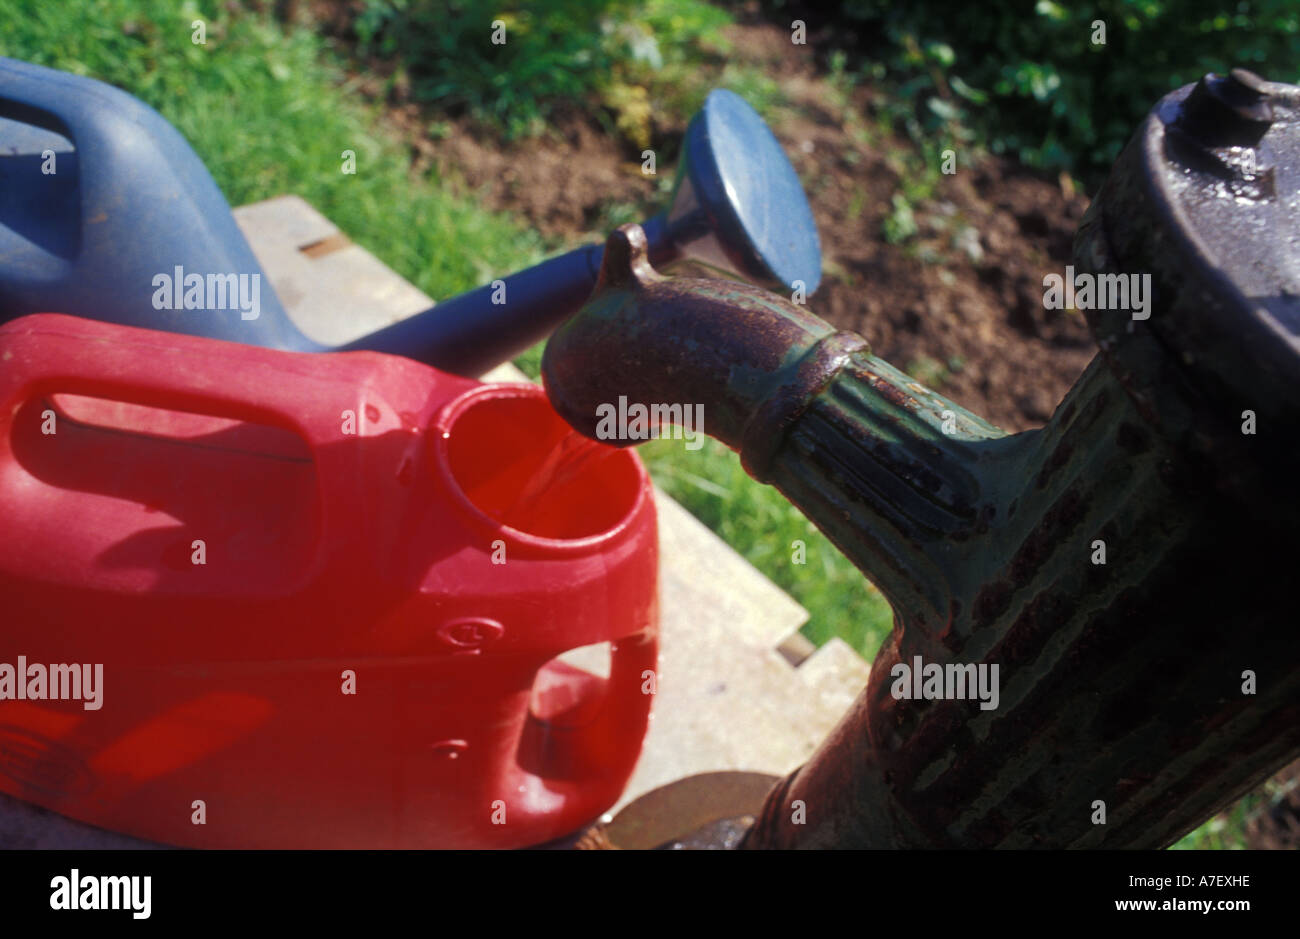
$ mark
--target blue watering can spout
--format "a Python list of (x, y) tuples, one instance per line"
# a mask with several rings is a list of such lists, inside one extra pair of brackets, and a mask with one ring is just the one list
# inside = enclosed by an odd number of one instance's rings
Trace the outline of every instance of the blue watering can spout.
[[(60, 312), (125, 324), (296, 351), (369, 350), (400, 354), (458, 375), (476, 376), (530, 348), (581, 307), (596, 284), (604, 247), (589, 244), (467, 293), (340, 347), (325, 347), (299, 331), (274, 293), (213, 179), (183, 137), (159, 113), (128, 94), (98, 81), (0, 57), (0, 322), (37, 312)], [(812, 294), (820, 281), (821, 255), (816, 225), (796, 173), (760, 116), (734, 92), (715, 90), (688, 126), (670, 206), (643, 224), (651, 260), (660, 267), (685, 259), (775, 289)]]

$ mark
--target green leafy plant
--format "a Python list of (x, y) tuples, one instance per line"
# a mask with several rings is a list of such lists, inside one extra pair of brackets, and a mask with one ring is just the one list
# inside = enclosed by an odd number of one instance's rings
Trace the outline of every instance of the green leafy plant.
[(610, 129), (639, 149), (651, 145), (654, 115), (665, 96), (677, 98), (684, 82), (688, 87), (701, 58), (726, 47), (718, 31), (732, 21), (727, 12), (698, 0), (505, 0), (493, 9), (462, 0), (368, 0), (352, 26), (364, 54), (392, 60), (410, 73), (413, 98), (454, 114), (461, 111), (498, 129), (507, 139), (536, 134), (564, 108), (597, 106), (608, 112)]
[[(1009, 154), (1034, 167), (1071, 172), (1094, 184), (1101, 178), (1149, 108), (1164, 94), (1211, 71), (1222, 73), (1235, 66), (1247, 67), (1277, 81), (1295, 81), (1300, 60), (1300, 7), (1291, 0), (1242, 0), (1228, 5), (1215, 0), (1100, 0), (1080, 6), (1043, 0), (1010, 4), (953, 4), (944, 0), (913, 0), (905, 5), (887, 0), (845, 0), (819, 17), (832, 22), (833, 39), (851, 51), (853, 63), (881, 87), (880, 104), (892, 122), (929, 150), (970, 139), (974, 133), (991, 151)], [(766, 0), (768, 8), (786, 11), (798, 5), (790, 0)]]

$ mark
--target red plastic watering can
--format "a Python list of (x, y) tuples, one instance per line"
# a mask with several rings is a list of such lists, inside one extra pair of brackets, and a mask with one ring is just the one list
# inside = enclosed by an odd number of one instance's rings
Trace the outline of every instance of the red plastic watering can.
[[(538, 387), (484, 384), (380, 353), (305, 355), (47, 314), (23, 317), (0, 330), (0, 790), (77, 819), (147, 839), (193, 847), (518, 847), (565, 835), (613, 804), (632, 772), (647, 726), (657, 651), (656, 532), (651, 485), (635, 455), (602, 445), (577, 445)], [(568, 649), (610, 642), (607, 678), (556, 659)]]

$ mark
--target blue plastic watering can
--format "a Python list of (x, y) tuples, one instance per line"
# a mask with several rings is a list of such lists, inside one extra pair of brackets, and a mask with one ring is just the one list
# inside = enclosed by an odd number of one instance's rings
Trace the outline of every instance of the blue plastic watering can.
[[(286, 313), (245, 240), (214, 180), (183, 137), (160, 114), (137, 99), (102, 82), (0, 57), (0, 322), (35, 312), (63, 312), (125, 324), (298, 351), (330, 351), (301, 332)], [(764, 285), (814, 292), (820, 279), (821, 256), (816, 226), (796, 173), (762, 119), (738, 95), (718, 89), (688, 126), (671, 207), (645, 222), (652, 260), (659, 267), (685, 257)], [(338, 348), (399, 353), (456, 374), (478, 375), (540, 341), (581, 306), (595, 285), (604, 246), (590, 244), (505, 278), (505, 299), (489, 284)]]

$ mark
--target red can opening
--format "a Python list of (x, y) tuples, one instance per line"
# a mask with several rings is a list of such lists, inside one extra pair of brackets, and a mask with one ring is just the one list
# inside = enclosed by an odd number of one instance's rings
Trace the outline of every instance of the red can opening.
[(630, 452), (579, 436), (554, 412), (542, 391), (531, 386), (488, 386), (465, 394), (451, 404), (434, 427), (453, 483), (474, 508), (495, 523), (535, 537), (568, 540), (595, 537), (621, 526), (636, 509), (642, 489), (642, 472)]

